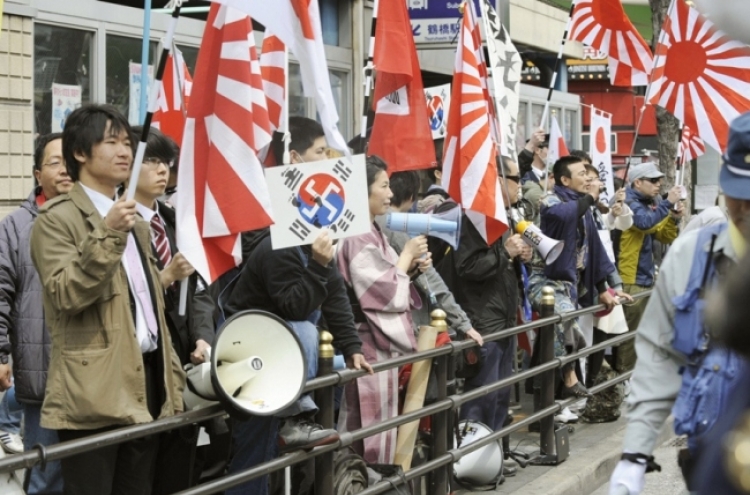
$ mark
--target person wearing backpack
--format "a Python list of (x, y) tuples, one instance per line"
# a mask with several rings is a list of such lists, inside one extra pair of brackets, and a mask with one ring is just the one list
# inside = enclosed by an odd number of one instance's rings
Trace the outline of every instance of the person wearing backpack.
[[(725, 195), (729, 222), (711, 225), (678, 237), (665, 257), (654, 289), (637, 330), (635, 347), (638, 358), (631, 381), (632, 391), (628, 400), (629, 410), (622, 459), (616, 467), (610, 481), (610, 494), (622, 493), (623, 486), (630, 495), (638, 495), (645, 486), (645, 473), (659, 468), (652, 456), (660, 431), (670, 413), (674, 416), (675, 433), (688, 436), (688, 448), (679, 452), (678, 459), (686, 479), (696, 467), (695, 459), (702, 451), (701, 443), (712, 431), (717, 421), (726, 414), (739, 388), (738, 383), (748, 372), (747, 362), (735, 352), (717, 343), (704, 322), (705, 296), (723, 283), (728, 274), (736, 270), (737, 262), (747, 248), (740, 228), (746, 228), (750, 215), (750, 113), (745, 113), (732, 122), (719, 182)], [(694, 489), (688, 479), (688, 489)]]

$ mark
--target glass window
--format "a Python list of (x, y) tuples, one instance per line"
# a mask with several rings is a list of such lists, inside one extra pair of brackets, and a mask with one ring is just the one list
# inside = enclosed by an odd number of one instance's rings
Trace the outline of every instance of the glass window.
[(191, 76), (194, 76), (197, 60), (199, 49), (198, 47), (185, 45), (177, 45), (178, 49), (182, 54)]
[(321, 20), (321, 26), (324, 44), (328, 45), (339, 46), (339, 9), (338, 0), (320, 0), (319, 4)]
[(348, 94), (348, 84), (347, 86), (348, 73), (343, 71), (333, 70), (329, 70), (330, 81), (331, 83), (334, 101), (338, 112), (339, 120), (338, 127), (343, 136), (347, 138), (349, 131), (348, 117), (350, 110), (346, 102), (350, 101)]
[(528, 102), (519, 102), (519, 111), (517, 119), (516, 140), (516, 149), (519, 153), (524, 147), (526, 142), (527, 136), (527, 110)]
[(564, 114), (563, 127), (562, 131), (566, 142), (569, 148), (575, 147), (574, 132), (574, 122), (576, 118), (576, 112), (571, 110), (564, 110)]
[(314, 105), (312, 99), (305, 96), (303, 88), (299, 65), (295, 63), (290, 63), (288, 80), (289, 88), (289, 116), (296, 116), (312, 117), (315, 115), (313, 109)]
[(61, 131), (65, 117), (81, 104), (91, 102), (92, 66), (92, 45), (94, 33), (86, 31), (36, 23), (34, 30), (34, 100), (35, 132), (41, 134)]
[[(126, 116), (132, 125), (140, 124), (140, 67), (142, 44), (142, 39), (113, 35), (106, 35), (106, 102), (115, 106)], [(154, 60), (156, 60), (157, 42), (151, 40), (149, 54), (149, 65), (153, 71)], [(131, 70), (131, 63), (137, 65)]]
[(541, 122), (543, 111), (545, 106), (541, 104), (532, 104), (531, 111), (531, 117), (532, 121), (528, 124), (531, 129), (536, 129), (540, 127), (544, 128), (548, 127), (546, 122)]

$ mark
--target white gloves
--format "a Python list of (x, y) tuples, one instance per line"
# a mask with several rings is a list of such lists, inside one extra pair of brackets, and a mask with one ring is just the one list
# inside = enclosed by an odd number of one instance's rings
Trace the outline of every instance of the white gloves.
[(609, 491), (609, 495), (639, 495), (644, 488), (645, 482), (646, 465), (624, 460), (618, 462), (610, 480)]

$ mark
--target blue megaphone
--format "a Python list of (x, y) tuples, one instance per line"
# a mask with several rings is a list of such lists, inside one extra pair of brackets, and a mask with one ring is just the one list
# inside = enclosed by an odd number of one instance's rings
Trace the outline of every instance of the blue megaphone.
[(409, 213), (388, 213), (386, 220), (386, 227), (390, 230), (400, 232), (404, 232), (412, 236), (421, 235), (426, 235), (442, 239), (453, 247), (453, 249), (457, 249), (459, 245), (461, 220), (461, 209), (457, 207), (444, 212), (427, 214)]

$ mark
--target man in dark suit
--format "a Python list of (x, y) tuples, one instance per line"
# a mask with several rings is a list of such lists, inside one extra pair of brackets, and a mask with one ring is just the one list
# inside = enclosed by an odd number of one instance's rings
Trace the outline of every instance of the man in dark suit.
[[(159, 200), (163, 195), (177, 162), (179, 150), (174, 141), (152, 127), (147, 142), (147, 146), (136, 190), (137, 212), (150, 224), (153, 253), (160, 271), (165, 303), (165, 316), (175, 350), (183, 366), (189, 363), (198, 364), (204, 362), (204, 351), (209, 348), (214, 336), (214, 323), (213, 319), (214, 303), (207, 290), (207, 286), (189, 263), (177, 249), (175, 238), (175, 212), (171, 206)], [(197, 477), (193, 472), (198, 430), (194, 425), (163, 434), (157, 459), (157, 476), (154, 483), (154, 495), (172, 493), (188, 488)], [(179, 314), (179, 280), (188, 279), (188, 302), (184, 316)], [(142, 128), (136, 127), (133, 131), (139, 136)]]

